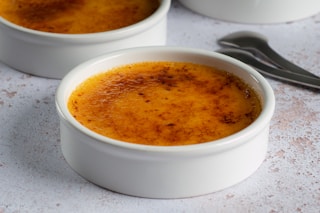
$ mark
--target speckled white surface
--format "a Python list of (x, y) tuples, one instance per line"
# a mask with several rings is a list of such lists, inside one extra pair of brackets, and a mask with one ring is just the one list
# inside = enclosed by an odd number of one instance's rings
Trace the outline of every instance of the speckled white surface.
[[(254, 175), (237, 185), (222, 191), (194, 198), (170, 200), (143, 199), (114, 193), (91, 184), (72, 171), (65, 161), (60, 150), (59, 133), (59, 122), (54, 103), (54, 97), (59, 81), (35, 77), (18, 72), (0, 63), (0, 213), (15, 212), (260, 212), (320, 212), (320, 91), (295, 86), (268, 78), (275, 92), (277, 104), (275, 114), (271, 123), (269, 151), (266, 160)], [(320, 14), (300, 21), (273, 25), (246, 25), (219, 21), (196, 14), (182, 7), (177, 1), (173, 1), (172, 7), (168, 18), (168, 45), (185, 46), (213, 50), (218, 49), (216, 40), (227, 33), (242, 30), (253, 30), (264, 34), (269, 38), (271, 46), (289, 59), (320, 76)]]

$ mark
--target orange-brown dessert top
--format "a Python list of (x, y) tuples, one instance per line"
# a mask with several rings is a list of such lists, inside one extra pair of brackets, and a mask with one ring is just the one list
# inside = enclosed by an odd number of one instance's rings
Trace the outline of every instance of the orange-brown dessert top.
[(128, 26), (137, 23), (151, 15), (159, 6), (159, 0), (73, 0), (0, 0), (0, 16), (18, 25), (28, 28), (40, 31), (69, 34), (77, 34), (101, 32), (113, 30)]
[(260, 99), (255, 92), (239, 78), (227, 72), (217, 70), (211, 67), (189, 63), (167, 62), (146, 62), (120, 67), (93, 77), (85, 81), (74, 91), (69, 100), (68, 107), (71, 113), (78, 121), (91, 130), (108, 137), (128, 142), (151, 145), (160, 145), (164, 146), (196, 144), (216, 140), (228, 136), (241, 130), (249, 125), (257, 118), (261, 111)]

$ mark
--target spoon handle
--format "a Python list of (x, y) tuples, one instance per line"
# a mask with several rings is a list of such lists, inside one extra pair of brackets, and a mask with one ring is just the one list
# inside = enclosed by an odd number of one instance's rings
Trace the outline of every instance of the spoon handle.
[(280, 69), (273, 67), (267, 65), (258, 60), (251, 54), (245, 51), (237, 49), (221, 49), (216, 52), (221, 53), (229, 56), (239, 60), (251, 66), (257, 70), (259, 72), (267, 76), (268, 76), (285, 81), (305, 86), (312, 88), (320, 89), (320, 79), (318, 78), (311, 77), (300, 74), (286, 70)]
[[(272, 61), (274, 64), (276, 66), (283, 69), (289, 70), (296, 73), (303, 75), (312, 77), (316, 78), (320, 78), (320, 77), (298, 66), (289, 61), (283, 57), (275, 51), (267, 44), (265, 44), (263, 49), (256, 51), (263, 55), (263, 57), (266, 57), (270, 59), (269, 62)], [(258, 54), (257, 55), (259, 58)]]
[(320, 79), (320, 77), (294, 64), (283, 57), (275, 51), (269, 46), (267, 38), (260, 34), (255, 32), (247, 31), (239, 31), (225, 36), (217, 41), (221, 46), (230, 48), (234, 48), (243, 50), (247, 51), (251, 53), (266, 63), (275, 67), (282, 69), (289, 70), (296, 73)]

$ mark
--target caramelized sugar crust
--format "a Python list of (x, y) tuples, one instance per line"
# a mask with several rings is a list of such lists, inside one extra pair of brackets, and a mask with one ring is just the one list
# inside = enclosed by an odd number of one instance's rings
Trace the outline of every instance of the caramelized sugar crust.
[(81, 124), (98, 133), (108, 137), (128, 142), (151, 145), (165, 146), (195, 144), (206, 142), (222, 138), (237, 132), (251, 124), (259, 115), (262, 107), (259, 98), (255, 92), (239, 78), (227, 72), (206, 66), (188, 63), (172, 62), (147, 62), (134, 64), (117, 68), (90, 78), (76, 88), (70, 97), (68, 107), (71, 113)]
[(114, 30), (134, 24), (150, 16), (159, 6), (159, 0), (0, 0), (0, 16), (18, 25), (35, 30), (48, 32), (70, 34), (93, 33)]

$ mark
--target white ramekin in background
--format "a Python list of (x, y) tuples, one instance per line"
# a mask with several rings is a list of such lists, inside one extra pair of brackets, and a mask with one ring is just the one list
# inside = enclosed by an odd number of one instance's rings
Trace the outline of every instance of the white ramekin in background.
[(82, 34), (63, 34), (42, 32), (21, 27), (10, 22), (0, 17), (0, 61), (20, 71), (34, 75), (44, 77), (61, 79), (67, 72), (75, 66), (84, 61), (102, 54), (122, 49), (141, 46), (162, 45), (166, 45), (167, 21), (167, 14), (170, 7), (171, 0), (161, 0), (160, 7), (150, 16), (142, 21), (127, 27), (116, 30), (98, 33)]

